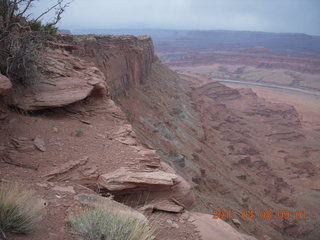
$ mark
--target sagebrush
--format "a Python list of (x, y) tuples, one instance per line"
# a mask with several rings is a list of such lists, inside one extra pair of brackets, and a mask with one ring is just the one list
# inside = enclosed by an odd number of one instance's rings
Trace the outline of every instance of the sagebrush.
[(96, 208), (92, 209), (88, 209), (85, 211), (78, 217), (74, 220), (71, 221), (71, 225), (74, 230), (85, 240), (149, 240), (153, 232), (152, 228), (145, 222), (140, 220), (132, 219), (128, 219), (124, 217), (108, 211), (102, 208)]
[(9, 232), (19, 234), (26, 234), (33, 230), (42, 217), (42, 205), (40, 199), (36, 198), (34, 191), (27, 189), (24, 185), (17, 183), (0, 183), (0, 229), (2, 234)]

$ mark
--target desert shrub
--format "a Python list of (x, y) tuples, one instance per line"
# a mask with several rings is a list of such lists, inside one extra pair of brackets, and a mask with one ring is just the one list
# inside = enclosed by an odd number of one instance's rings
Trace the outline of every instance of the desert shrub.
[(41, 214), (42, 206), (40, 200), (36, 198), (33, 191), (26, 189), (23, 185), (16, 183), (0, 183), (0, 229), (3, 234), (9, 232), (19, 234), (26, 234), (33, 230), (36, 225), (41, 219)]
[(80, 136), (84, 135), (84, 131), (81, 129), (77, 129), (75, 134), (76, 134), (77, 137), (81, 137)]
[[(64, 4), (64, 0), (56, 0), (56, 4), (54, 4), (39, 16), (35, 18), (30, 14), (30, 10), (36, 0), (0, 0), (0, 72), (8, 77), (14, 85), (31, 85), (36, 83), (41, 76), (41, 68), (42, 56), (47, 43), (57, 31), (56, 24), (60, 21), (61, 15), (65, 10), (69, 3)], [(51, 22), (43, 24), (40, 20), (51, 11), (56, 12)]]
[(127, 219), (121, 216), (110, 212), (105, 209), (99, 208), (93, 209), (88, 209), (71, 223), (72, 228), (85, 240), (146, 240), (151, 238), (152, 231), (148, 224), (139, 220)]

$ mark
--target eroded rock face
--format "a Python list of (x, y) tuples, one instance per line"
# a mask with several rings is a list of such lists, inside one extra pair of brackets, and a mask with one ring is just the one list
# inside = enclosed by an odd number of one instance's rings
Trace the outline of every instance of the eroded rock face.
[(0, 160), (8, 164), (20, 167), (36, 170), (38, 169), (40, 160), (41, 158), (41, 154), (40, 152), (35, 145), (34, 140), (23, 137), (19, 137), (17, 138), (13, 138), (4, 146), (0, 146)]
[(56, 49), (54, 50), (48, 50), (45, 57), (45, 65), (48, 70), (38, 83), (33, 86), (27, 87), (21, 87), (15, 91), (8, 100), (9, 105), (12, 105), (24, 110), (30, 111), (65, 106), (82, 100), (90, 96), (95, 97), (101, 97), (107, 95), (107, 89), (104, 76), (100, 71), (90, 63), (75, 57), (62, 50)]
[[(257, 196), (263, 196), (278, 206), (274, 211), (284, 206), (295, 207), (304, 204), (295, 198), (296, 186), (289, 178), (298, 170), (293, 163), (301, 162), (309, 152), (319, 148), (317, 142), (307, 142), (308, 137), (307, 133), (303, 128), (303, 122), (294, 107), (284, 104), (275, 104), (264, 100), (248, 89), (234, 90), (208, 79), (204, 80), (186, 73), (178, 76), (158, 62), (154, 62), (149, 81), (145, 84), (130, 90), (127, 96), (117, 99), (127, 111), (138, 139), (147, 145), (157, 149), (163, 158), (175, 165), (187, 180), (193, 183), (197, 193), (204, 197), (208, 206), (203, 207), (208, 212), (219, 205), (219, 209), (229, 208), (254, 209), (262, 209), (265, 205)], [(280, 228), (275, 228), (274, 225), (257, 223), (253, 224), (242, 223), (241, 227), (245, 228), (249, 232), (254, 232), (256, 228), (275, 238), (283, 237), (281, 231), (285, 228), (279, 219), (275, 219), (276, 224)], [(316, 163), (318, 151), (310, 155), (311, 162)], [(305, 227), (301, 221), (298, 228), (304, 229)], [(180, 164), (177, 157), (183, 160), (186, 164)], [(308, 172), (299, 165), (299, 171)], [(295, 231), (296, 236), (301, 235), (300, 231)], [(280, 170), (279, 165), (287, 167)]]
[(7, 94), (12, 87), (12, 85), (9, 79), (3, 75), (1, 73), (0, 76), (0, 97), (1, 97)]
[(150, 75), (152, 64), (154, 61), (154, 50), (151, 38), (146, 36), (139, 37), (129, 36), (121, 36), (117, 37), (113, 36), (97, 36), (81, 41), (78, 47), (78, 49), (73, 51), (74, 54), (87, 60), (95, 62), (96, 66), (103, 72), (106, 77), (106, 82), (109, 87), (111, 96), (113, 97), (125, 94), (131, 88), (133, 88), (145, 83)]
[(25, 88), (20, 92), (16, 92), (11, 99), (10, 104), (27, 111), (38, 110), (65, 106), (82, 100), (89, 96), (95, 92), (105, 92), (105, 87), (104, 82), (100, 79), (91, 79), (91, 81), (79, 78), (73, 77), (59, 77), (61, 78), (51, 79), (46, 82), (39, 83), (36, 87), (29, 88)]

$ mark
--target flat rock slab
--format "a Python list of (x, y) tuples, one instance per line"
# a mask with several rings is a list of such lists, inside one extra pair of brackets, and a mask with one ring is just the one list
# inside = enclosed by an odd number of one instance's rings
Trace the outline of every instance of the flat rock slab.
[[(145, 168), (144, 163), (140, 170), (139, 167), (131, 169), (122, 167), (115, 171), (105, 174), (99, 176), (97, 183), (101, 192), (106, 193), (111, 192), (113, 195), (125, 198), (129, 196), (130, 201), (143, 202), (143, 204), (148, 206), (143, 210), (147, 212), (151, 212), (155, 210), (178, 213), (185, 209), (191, 209), (195, 202), (195, 197), (191, 186), (180, 176), (176, 174), (174, 170), (164, 163), (161, 163), (161, 169), (151, 168)], [(154, 161), (152, 157), (151, 161)]]
[(72, 55), (68, 52), (60, 49), (47, 49), (43, 60), (46, 67), (45, 71), (37, 82), (31, 86), (26, 87), (20, 86), (15, 88), (10, 95), (6, 96), (6, 103), (27, 111), (32, 111), (66, 106), (70, 104), (78, 102), (90, 96), (95, 97), (107, 96), (107, 88), (104, 74), (99, 69), (95, 67), (93, 63), (76, 57)]
[(55, 191), (69, 193), (74, 194), (76, 193), (73, 187), (71, 186), (64, 186), (66, 187), (60, 186), (55, 186), (51, 189)]
[(139, 189), (139, 188), (143, 189), (147, 188), (151, 191), (153, 190), (158, 191), (152, 188), (152, 186), (160, 188), (163, 187), (169, 187), (174, 185), (174, 181), (178, 178), (176, 174), (168, 173), (160, 170), (154, 171), (145, 172), (141, 171), (132, 171), (123, 167), (113, 172), (101, 175), (98, 180), (98, 184), (102, 187), (110, 191), (120, 191), (130, 189)]
[(51, 79), (46, 82), (39, 82), (36, 86), (27, 88), (22, 88), (14, 93), (11, 98), (9, 102), (10, 105), (13, 105), (21, 109), (29, 111), (65, 106), (79, 101), (84, 99), (89, 96), (94, 92), (105, 91), (106, 87), (103, 79), (93, 78), (89, 80), (83, 78), (75, 77), (61, 77), (57, 78)]
[(146, 213), (151, 213), (156, 210), (161, 211), (173, 213), (182, 213), (184, 209), (182, 206), (180, 206), (173, 202), (166, 199), (165, 200), (157, 201), (144, 206), (140, 208), (140, 210)]

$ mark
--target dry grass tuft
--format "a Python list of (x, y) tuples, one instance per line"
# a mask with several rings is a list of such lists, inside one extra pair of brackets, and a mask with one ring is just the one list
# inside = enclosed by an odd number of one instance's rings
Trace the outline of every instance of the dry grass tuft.
[(22, 184), (16, 183), (0, 183), (0, 230), (3, 235), (7, 232), (18, 234), (26, 234), (33, 230), (38, 222), (41, 220), (41, 215), (42, 205), (39, 199), (36, 198), (34, 192), (25, 188)]
[(148, 240), (154, 232), (147, 223), (142, 221), (131, 219), (127, 219), (123, 217), (116, 214), (110, 212), (105, 209), (99, 208), (95, 208), (93, 209), (88, 209), (85, 211), (77, 218), (73, 221), (71, 221), (71, 225), (76, 232), (85, 240)]

